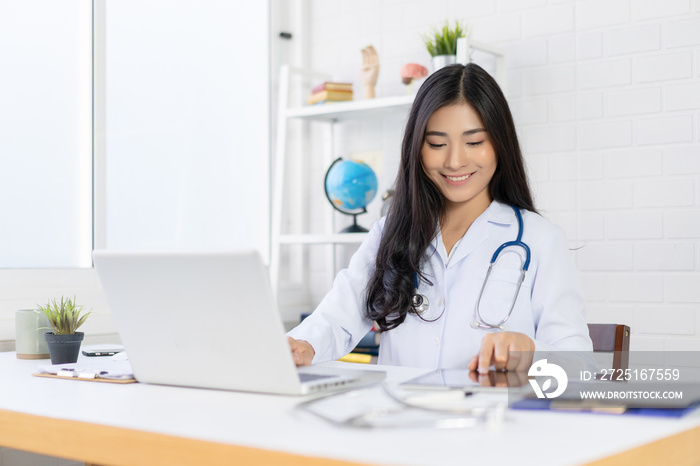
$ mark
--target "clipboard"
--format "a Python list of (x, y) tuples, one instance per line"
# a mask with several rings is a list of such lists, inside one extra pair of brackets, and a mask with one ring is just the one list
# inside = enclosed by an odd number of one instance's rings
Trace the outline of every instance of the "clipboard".
[(40, 365), (33, 376), (51, 378), (125, 384), (137, 382), (134, 376), (131, 366), (127, 360), (116, 360), (108, 358), (82, 358), (79, 362), (73, 363), (54, 365)]
[(98, 376), (92, 377), (81, 377), (78, 375), (69, 375), (71, 376), (54, 374), (44, 373), (33, 373), (32, 375), (37, 377), (54, 378), (59, 379), (76, 380), (120, 384), (136, 383), (138, 382), (134, 377), (128, 378), (121, 378), (117, 379), (113, 378), (102, 378)]

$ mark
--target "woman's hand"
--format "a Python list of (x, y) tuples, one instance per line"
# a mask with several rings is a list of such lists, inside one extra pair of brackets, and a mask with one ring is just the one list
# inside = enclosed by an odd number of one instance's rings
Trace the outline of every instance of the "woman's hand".
[(479, 373), (486, 374), (492, 364), (496, 370), (521, 371), (527, 371), (530, 367), (535, 346), (533, 340), (524, 334), (516, 332), (495, 332), (486, 334), (482, 341), (480, 351), (470, 362), (468, 368), (473, 371), (477, 369)]
[(315, 354), (315, 351), (311, 345), (307, 341), (301, 340), (296, 340), (288, 336), (289, 343), (294, 360), (297, 366), (310, 366), (312, 361)]
[(528, 384), (528, 377), (526, 372), (522, 371), (513, 371), (507, 372), (491, 371), (485, 374), (473, 371), (469, 373), (469, 378), (483, 387), (520, 387)]

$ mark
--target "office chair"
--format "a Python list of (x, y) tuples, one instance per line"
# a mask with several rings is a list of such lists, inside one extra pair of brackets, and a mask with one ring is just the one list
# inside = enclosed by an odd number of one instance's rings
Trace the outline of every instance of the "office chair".
[(613, 352), (613, 360), (612, 369), (619, 370), (624, 370), (628, 368), (629, 362), (629, 349), (630, 327), (623, 324), (588, 324), (589, 332), (590, 337), (593, 343), (593, 351), (598, 352)]

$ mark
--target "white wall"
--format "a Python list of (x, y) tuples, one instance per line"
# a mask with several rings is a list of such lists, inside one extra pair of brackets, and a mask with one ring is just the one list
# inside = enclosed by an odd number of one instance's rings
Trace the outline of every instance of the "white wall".
[[(567, 231), (585, 287), (589, 322), (623, 322), (633, 327), (632, 350), (700, 350), (700, 48), (700, 0), (649, 1), (627, 0), (586, 1), (524, 0), (425, 0), (343, 1), (311, 0), (308, 37), (311, 67), (355, 84), (356, 93), (360, 88), (361, 48), (372, 43), (378, 51), (381, 67), (377, 92), (379, 97), (405, 93), (399, 78), (400, 65), (409, 62), (431, 65), (419, 35), (447, 19), (466, 19), (472, 25), (472, 38), (503, 47), (508, 51), (508, 95), (519, 131), (539, 210)], [(396, 123), (387, 122), (339, 130), (339, 139), (352, 150), (384, 150), (389, 170), (398, 151), (386, 133), (395, 134)], [(324, 288), (312, 290), (312, 307), (324, 292)]]

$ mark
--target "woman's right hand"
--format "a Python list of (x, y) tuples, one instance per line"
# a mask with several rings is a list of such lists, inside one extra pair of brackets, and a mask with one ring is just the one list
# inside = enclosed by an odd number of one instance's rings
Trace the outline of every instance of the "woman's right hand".
[(297, 366), (310, 366), (315, 354), (315, 351), (311, 345), (307, 341), (301, 340), (296, 340), (288, 336), (289, 343), (294, 360)]

